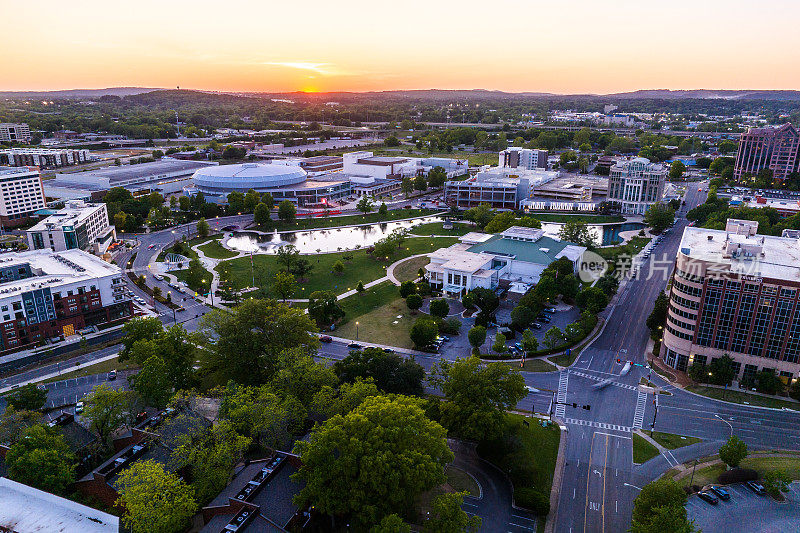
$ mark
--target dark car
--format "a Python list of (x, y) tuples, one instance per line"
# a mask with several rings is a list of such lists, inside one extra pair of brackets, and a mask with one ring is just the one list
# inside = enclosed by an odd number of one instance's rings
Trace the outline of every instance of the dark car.
[(542, 310), (546, 313), (548, 313), (553, 314), (557, 312), (555, 308), (549, 307), (547, 307)]
[(749, 481), (745, 483), (745, 485), (756, 494), (759, 495), (763, 495), (765, 494), (765, 490), (763, 486), (763, 485), (754, 481)]
[(709, 491), (702, 491), (698, 493), (698, 497), (703, 500), (713, 505), (717, 505), (719, 501), (719, 498)]
[(319, 338), (320, 341), (324, 343), (330, 343), (332, 342), (332, 338), (330, 336), (326, 335), (321, 335)]
[(395, 353), (395, 351), (391, 348), (384, 348), (383, 351), (385, 353)]
[(711, 486), (710, 491), (712, 492), (722, 500), (727, 502), (730, 498), (730, 494), (723, 487), (717, 486)]
[(116, 370), (111, 370), (108, 374), (108, 380), (111, 381), (115, 380), (117, 376), (117, 374)]
[(239, 229), (239, 226), (237, 225), (227, 225), (222, 228), (223, 231), (234, 231)]
[(549, 317), (545, 316), (541, 316), (536, 318), (536, 320), (543, 323), (550, 323), (551, 321), (551, 319)]
[(358, 350), (362, 349), (362, 345), (361, 345), (357, 343), (353, 342), (349, 344), (348, 343), (348, 348), (352, 350)]

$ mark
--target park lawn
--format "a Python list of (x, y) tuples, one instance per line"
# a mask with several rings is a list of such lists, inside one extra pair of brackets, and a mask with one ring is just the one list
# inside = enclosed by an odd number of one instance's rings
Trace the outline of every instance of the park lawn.
[(634, 432), (632, 435), (633, 451), (633, 462), (637, 464), (641, 464), (659, 455), (658, 449), (650, 443), (644, 438)]
[[(405, 219), (418, 217), (429, 216), (443, 210), (419, 209), (401, 209), (389, 210), (386, 215), (380, 215), (377, 210), (381, 203), (377, 202), (375, 206), (375, 211), (367, 214), (320, 216), (309, 218), (298, 218), (291, 222), (283, 222), (279, 220), (272, 220), (278, 231), (287, 231), (322, 228), (338, 227)], [(249, 229), (261, 230), (260, 225), (253, 225)], [(268, 231), (274, 231), (271, 226)]]
[(475, 478), (462, 469), (449, 465), (445, 469), (445, 473), (447, 477), (447, 483), (455, 492), (466, 492), (471, 496), (478, 498), (481, 493), (480, 487)]
[(97, 374), (107, 373), (113, 370), (121, 371), (138, 369), (139, 367), (131, 362), (120, 363), (117, 357), (88, 366), (77, 370), (65, 371), (59, 375), (46, 379), (41, 383), (47, 383), (80, 377)]
[(609, 223), (624, 222), (625, 218), (623, 216), (615, 215), (574, 214), (562, 213), (552, 213), (533, 212), (525, 214), (543, 222), (561, 223), (565, 223), (569, 221), (575, 221), (590, 224), (596, 224)]
[(411, 258), (401, 263), (396, 268), (395, 266), (394, 274), (398, 281), (415, 281), (419, 276), (418, 272), (420, 268), (424, 268), (430, 261), (429, 257), (425, 256), (418, 257)]
[(727, 469), (725, 464), (721, 463), (695, 470), (693, 477), (691, 471), (683, 476), (678, 482), (678, 483), (687, 487), (690, 483), (702, 487), (710, 484), (717, 483), (719, 476)]
[[(410, 349), (414, 346), (409, 335), (410, 329), (419, 314), (415, 316), (411, 315), (403, 299), (399, 297), (398, 288), (389, 282), (384, 282), (360, 294), (356, 294), (344, 299), (340, 303), (346, 314), (344, 323), (339, 325), (334, 335), (345, 338), (356, 339), (356, 331), (359, 340), (373, 343)], [(403, 316), (399, 320), (396, 316)]]
[(759, 472), (762, 477), (770, 470), (780, 470), (786, 472), (792, 480), (800, 480), (800, 457), (748, 457), (741, 461), (740, 467), (753, 469)]
[[(506, 428), (504, 432), (513, 434), (512, 438), (521, 444), (521, 448), (515, 453), (513, 460), (533, 466), (533, 479), (528, 483), (515, 478), (512, 471), (511, 478), (515, 490), (524, 487), (529, 487), (541, 492), (549, 498), (554, 474), (560, 439), (560, 431), (557, 424), (548, 424), (548, 428), (542, 427), (540, 419), (532, 418), (514, 414), (506, 414)], [(482, 458), (499, 466), (510, 459), (493, 454), (494, 449), (483, 451)]]
[(573, 364), (578, 355), (580, 350), (576, 349), (571, 349), (569, 355), (563, 353), (559, 355), (548, 357), (548, 360), (555, 364), (563, 367), (567, 367)]
[(533, 372), (548, 372), (555, 371), (558, 369), (556, 367), (543, 359), (527, 359), (524, 363), (521, 369), (522, 371)]
[(651, 438), (657, 442), (662, 446), (670, 450), (675, 449), (697, 443), (702, 441), (702, 439), (689, 436), (683, 436), (675, 434), (658, 432), (652, 432)]
[[(310, 261), (313, 269), (306, 280), (299, 283), (294, 297), (307, 298), (313, 291), (328, 290), (340, 294), (357, 287), (358, 281), (367, 283), (385, 276), (386, 267), (392, 262), (409, 256), (431, 251), (448, 246), (457, 241), (453, 238), (408, 238), (390, 261), (380, 261), (367, 254), (366, 250), (357, 250), (350, 252), (353, 256), (352, 261), (347, 262), (343, 260), (343, 255), (347, 252), (301, 256)], [(223, 273), (222, 265), (226, 265), (230, 275), (224, 281), (231, 282), (239, 288), (252, 286), (251, 258), (247, 256), (226, 261), (217, 266), (217, 271)], [(276, 255), (260, 254), (252, 257), (256, 285), (260, 287), (269, 287), (274, 276), (281, 268)], [(345, 270), (340, 274), (333, 274), (333, 265), (340, 260), (345, 264)]]
[(776, 408), (788, 408), (800, 411), (800, 403), (768, 397), (764, 397), (735, 390), (727, 390), (699, 385), (693, 385), (686, 387), (688, 391), (715, 399), (723, 400), (733, 403), (745, 404), (757, 406)]
[(218, 240), (212, 240), (206, 244), (197, 247), (208, 257), (215, 259), (229, 259), (238, 255), (238, 253), (224, 248)]
[(432, 223), (427, 223), (412, 227), (410, 230), (413, 234), (426, 236), (435, 235), (445, 235), (457, 237), (462, 236), (472, 231), (478, 231), (474, 225), (455, 222), (452, 229), (443, 229), (443, 222), (434, 222)]

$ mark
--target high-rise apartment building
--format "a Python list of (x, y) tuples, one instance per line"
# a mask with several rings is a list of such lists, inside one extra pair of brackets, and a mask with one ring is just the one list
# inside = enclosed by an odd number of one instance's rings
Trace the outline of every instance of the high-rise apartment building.
[(27, 221), (36, 210), (45, 208), (45, 197), (39, 172), (36, 168), (16, 167), (0, 167), (0, 222), (5, 227), (11, 227), (19, 225)]
[(800, 238), (757, 235), (758, 222), (728, 219), (725, 231), (691, 227), (686, 227), (679, 247), (669, 294), (669, 306), (661, 354), (667, 364), (683, 372), (693, 363), (708, 364), (726, 354), (733, 358), (737, 379), (746, 379), (765, 369), (773, 371), (787, 382), (798, 377), (800, 370), (800, 262)]
[(734, 178), (739, 181), (746, 175), (757, 175), (760, 170), (767, 168), (772, 170), (773, 178), (781, 180), (785, 179), (793, 172), (797, 171), (800, 164), (800, 135), (795, 127), (788, 123), (778, 127), (751, 128), (740, 137), (739, 145), (734, 170)]
[(22, 123), (0, 123), (0, 142), (9, 142), (30, 143), (31, 139), (31, 133), (28, 124)]
[(17, 166), (38, 166), (42, 168), (55, 168), (73, 165), (85, 162), (89, 160), (89, 150), (81, 149), (58, 149), (36, 148), (12, 148), (10, 149), (0, 150), (0, 165)]
[(502, 168), (520, 168), (528, 170), (547, 169), (548, 165), (548, 152), (545, 150), (531, 149), (527, 149), (519, 147), (511, 147), (504, 150), (499, 153), (499, 166)]
[(667, 169), (664, 165), (652, 163), (646, 158), (637, 157), (629, 160), (620, 161), (611, 167), (608, 188), (608, 200), (619, 204), (622, 214), (643, 215), (650, 206), (658, 202), (663, 198)]

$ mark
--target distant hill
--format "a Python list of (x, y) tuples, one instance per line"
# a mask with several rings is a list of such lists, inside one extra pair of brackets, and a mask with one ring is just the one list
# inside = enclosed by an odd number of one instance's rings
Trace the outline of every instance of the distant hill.
[(153, 91), (158, 89), (153, 88), (133, 87), (113, 87), (115, 88), (93, 89), (77, 89), (46, 91), (0, 91), (0, 97), (19, 98), (53, 98), (82, 99), (86, 98), (93, 99), (106, 95), (124, 97)]

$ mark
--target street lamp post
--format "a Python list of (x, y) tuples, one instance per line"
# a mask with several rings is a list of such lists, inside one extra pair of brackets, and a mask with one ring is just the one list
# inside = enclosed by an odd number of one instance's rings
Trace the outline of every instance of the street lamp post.
[(359, 338), (359, 323), (357, 320), (356, 325), (356, 340), (360, 339)]

